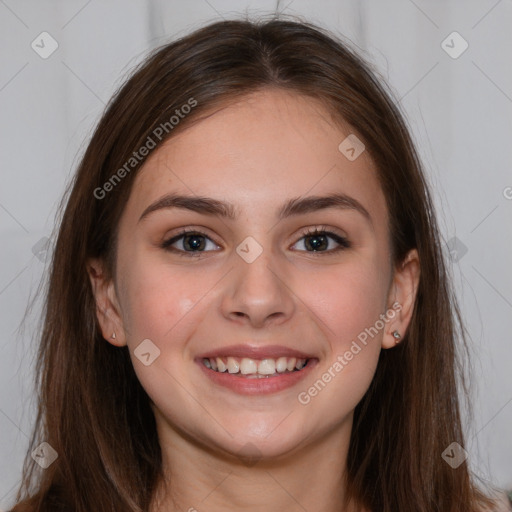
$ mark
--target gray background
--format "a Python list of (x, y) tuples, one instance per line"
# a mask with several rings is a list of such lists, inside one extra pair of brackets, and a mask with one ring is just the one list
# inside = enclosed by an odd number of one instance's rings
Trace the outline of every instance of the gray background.
[[(1, 124), (0, 251), (0, 510), (12, 503), (28, 441), (37, 400), (32, 387), (32, 369), (41, 300), (35, 302), (30, 315), (25, 312), (48, 266), (44, 254), (46, 237), (51, 238), (57, 204), (106, 102), (133, 66), (140, 61), (148, 50), (213, 20), (245, 14), (267, 14), (277, 10), (292, 15), (300, 15), (352, 40), (390, 84), (412, 129), (433, 188), (444, 240), (452, 256), (450, 266), (472, 342), (472, 379), (474, 395), (474, 421), (467, 425), (468, 438), (466, 447), (475, 473), (499, 486), (512, 488), (512, 345), (510, 333), (512, 326), (511, 234), (512, 202), (512, 71), (510, 63), (512, 7), (511, 0), (449, 1), (404, 0), (382, 1), (302, 0), (237, 2), (233, 0), (149, 1), (28, 1), (0, 0), (0, 92)], [(46, 30), (58, 43), (58, 49), (45, 60), (30, 46)], [(445, 51), (460, 52), (461, 42), (449, 35), (456, 30), (470, 46), (456, 59)]]

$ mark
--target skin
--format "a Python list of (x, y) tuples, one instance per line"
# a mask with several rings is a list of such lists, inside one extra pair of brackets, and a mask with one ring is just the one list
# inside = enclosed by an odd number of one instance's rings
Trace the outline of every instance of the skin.
[[(343, 480), (354, 409), (370, 385), (381, 350), (396, 346), (392, 331), (406, 332), (412, 313), (419, 277), (418, 253), (412, 250), (401, 267), (395, 269), (390, 256), (387, 208), (373, 163), (366, 151), (352, 163), (337, 148), (351, 131), (334, 125), (327, 111), (315, 100), (285, 91), (266, 89), (232, 103), (174, 136), (152, 154), (138, 175), (120, 221), (116, 276), (109, 280), (100, 260), (90, 260), (89, 272), (98, 306), (98, 317), (105, 339), (118, 347), (128, 344), (137, 376), (152, 400), (168, 485), (162, 481), (151, 509), (157, 511), (199, 510), (296, 511), (312, 510), (326, 512), (342, 510)], [(280, 344), (314, 354), (320, 361), (311, 375), (294, 387), (270, 395), (246, 396), (212, 384), (193, 360), (206, 350), (249, 341), (256, 345)], [(169, 192), (206, 196), (231, 202), (239, 212), (236, 221), (179, 209), (160, 209), (138, 220), (148, 205)], [(373, 325), (397, 301), (402, 308), (306, 406), (296, 399), (327, 371), (364, 329)], [(372, 224), (357, 210), (329, 208), (278, 220), (275, 212), (289, 198), (343, 192), (358, 200), (370, 213)], [(162, 249), (160, 243), (178, 234), (181, 228), (202, 229), (210, 239), (199, 258)], [(326, 252), (314, 252), (305, 245), (305, 228), (324, 227), (349, 239), (352, 247), (328, 253), (339, 245), (331, 238)], [(132, 354), (143, 339), (149, 339), (160, 349), (160, 357), (146, 367)], [(254, 238), (264, 250), (253, 263), (246, 263), (235, 250), (248, 235)], [(183, 238), (173, 247), (188, 251)]]

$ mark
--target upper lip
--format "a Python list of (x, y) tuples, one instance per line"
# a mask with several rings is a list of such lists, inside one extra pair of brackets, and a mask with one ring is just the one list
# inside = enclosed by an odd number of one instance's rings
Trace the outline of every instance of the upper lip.
[(300, 359), (310, 359), (315, 357), (311, 355), (298, 350), (278, 345), (269, 345), (263, 346), (247, 345), (237, 344), (223, 347), (209, 351), (197, 357), (202, 358), (212, 358), (230, 356), (241, 358), (262, 359), (267, 358), (290, 357), (294, 357)]

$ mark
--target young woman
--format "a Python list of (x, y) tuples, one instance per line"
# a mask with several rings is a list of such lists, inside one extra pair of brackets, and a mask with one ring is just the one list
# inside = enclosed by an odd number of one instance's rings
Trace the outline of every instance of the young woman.
[(179, 511), (464, 512), (498, 509), (477, 487), (468, 467), (458, 402), (458, 345), (464, 342), (458, 310), (447, 277), (431, 196), (404, 121), (381, 83), (347, 45), (308, 23), (274, 20), (264, 22), (228, 21), (212, 24), (155, 51), (116, 94), (99, 123), (79, 167), (62, 218), (52, 263), (38, 365), (40, 405), (34, 437), (14, 511), (175, 512)]

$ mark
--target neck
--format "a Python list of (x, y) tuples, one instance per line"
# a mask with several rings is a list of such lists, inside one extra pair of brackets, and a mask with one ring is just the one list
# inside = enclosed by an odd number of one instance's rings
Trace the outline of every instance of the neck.
[(285, 510), (289, 512), (303, 512), (308, 509), (317, 512), (355, 512), (355, 508), (343, 508), (346, 461), (352, 423), (352, 416), (319, 440), (307, 443), (290, 453), (275, 457), (241, 461), (238, 457), (205, 447), (172, 428), (160, 416), (157, 420), (159, 438), (162, 449), (163, 476), (158, 484), (150, 510), (152, 512), (176, 512), (181, 511), (196, 512), (202, 510), (213, 512), (225, 512), (242, 510), (250, 512), (262, 511), (275, 512)]

